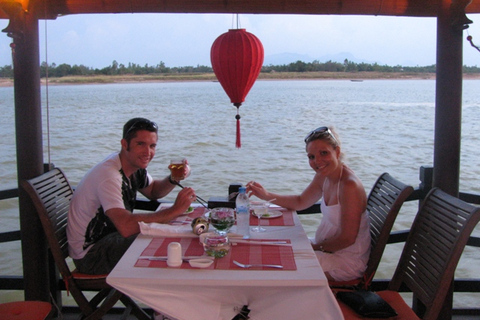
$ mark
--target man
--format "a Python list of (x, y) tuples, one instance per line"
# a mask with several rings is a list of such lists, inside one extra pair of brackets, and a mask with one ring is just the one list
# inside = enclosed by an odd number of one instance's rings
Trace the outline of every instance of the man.
[[(83, 273), (94, 274), (105, 274), (111, 271), (140, 231), (138, 222), (142, 221), (148, 223), (154, 222), (161, 223), (166, 223), (184, 213), (196, 198), (194, 190), (187, 187), (180, 190), (173, 205), (169, 208), (151, 213), (133, 214), (137, 190), (152, 201), (164, 197), (175, 187), (177, 181), (173, 180), (170, 175), (162, 180), (153, 180), (146, 168), (154, 156), (158, 138), (158, 127), (154, 122), (143, 118), (135, 118), (128, 121), (124, 126), (120, 152), (112, 154), (88, 172), (77, 187), (71, 202), (68, 217), (67, 232), (69, 252), (78, 270)], [(189, 174), (187, 165), (185, 167), (185, 178)]]

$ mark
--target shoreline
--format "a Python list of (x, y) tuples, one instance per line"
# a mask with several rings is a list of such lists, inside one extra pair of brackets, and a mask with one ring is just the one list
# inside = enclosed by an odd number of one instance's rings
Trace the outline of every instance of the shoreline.
[[(435, 80), (436, 76), (435, 73), (371, 72), (356, 72), (352, 73), (342, 72), (274, 72), (270, 73), (260, 73), (258, 80), (324, 80), (349, 80), (359, 82), (366, 80)], [(176, 82), (199, 81), (218, 81), (214, 73), (202, 73), (200, 74), (163, 74), (141, 75), (105, 75), (83, 76), (74, 76), (58, 77), (48, 78), (48, 85), (68, 85), (91, 84), (101, 84), (155, 82)], [(0, 78), (0, 87), (8, 87), (13, 86), (13, 79), (5, 78)], [(480, 72), (473, 74), (463, 74), (463, 80), (476, 80), (480, 79)], [(47, 85), (47, 80), (42, 77), (40, 85)]]

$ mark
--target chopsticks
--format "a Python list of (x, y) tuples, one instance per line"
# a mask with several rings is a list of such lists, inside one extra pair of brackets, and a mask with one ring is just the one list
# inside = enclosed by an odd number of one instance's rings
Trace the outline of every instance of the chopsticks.
[[(196, 196), (196, 201), (201, 204), (201, 205), (207, 209), (208, 209), (208, 201), (206, 201), (197, 195)], [(179, 182), (175, 181), (175, 184), (181, 188), (182, 188), (183, 190), (184, 186), (182, 186)]]

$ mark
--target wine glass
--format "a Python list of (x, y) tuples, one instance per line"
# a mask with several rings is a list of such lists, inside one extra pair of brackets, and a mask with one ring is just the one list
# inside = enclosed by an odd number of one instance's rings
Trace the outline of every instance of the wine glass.
[(219, 207), (220, 208), (215, 208), (210, 211), (210, 224), (215, 228), (217, 233), (225, 237), (231, 227), (235, 224), (235, 216), (233, 208)]
[(270, 203), (265, 201), (252, 201), (250, 205), (252, 212), (258, 219), (258, 224), (256, 227), (252, 227), (251, 231), (256, 232), (264, 232), (267, 230), (266, 229), (260, 226), (260, 221), (262, 217), (267, 215), (268, 214), (268, 210)]

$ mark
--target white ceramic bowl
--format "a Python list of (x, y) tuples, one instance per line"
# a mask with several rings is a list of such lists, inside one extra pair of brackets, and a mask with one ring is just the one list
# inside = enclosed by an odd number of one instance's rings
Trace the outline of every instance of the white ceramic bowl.
[(213, 259), (203, 258), (199, 258), (197, 259), (193, 259), (189, 260), (190, 267), (191, 266), (197, 268), (206, 268), (210, 266), (213, 262), (214, 261)]

